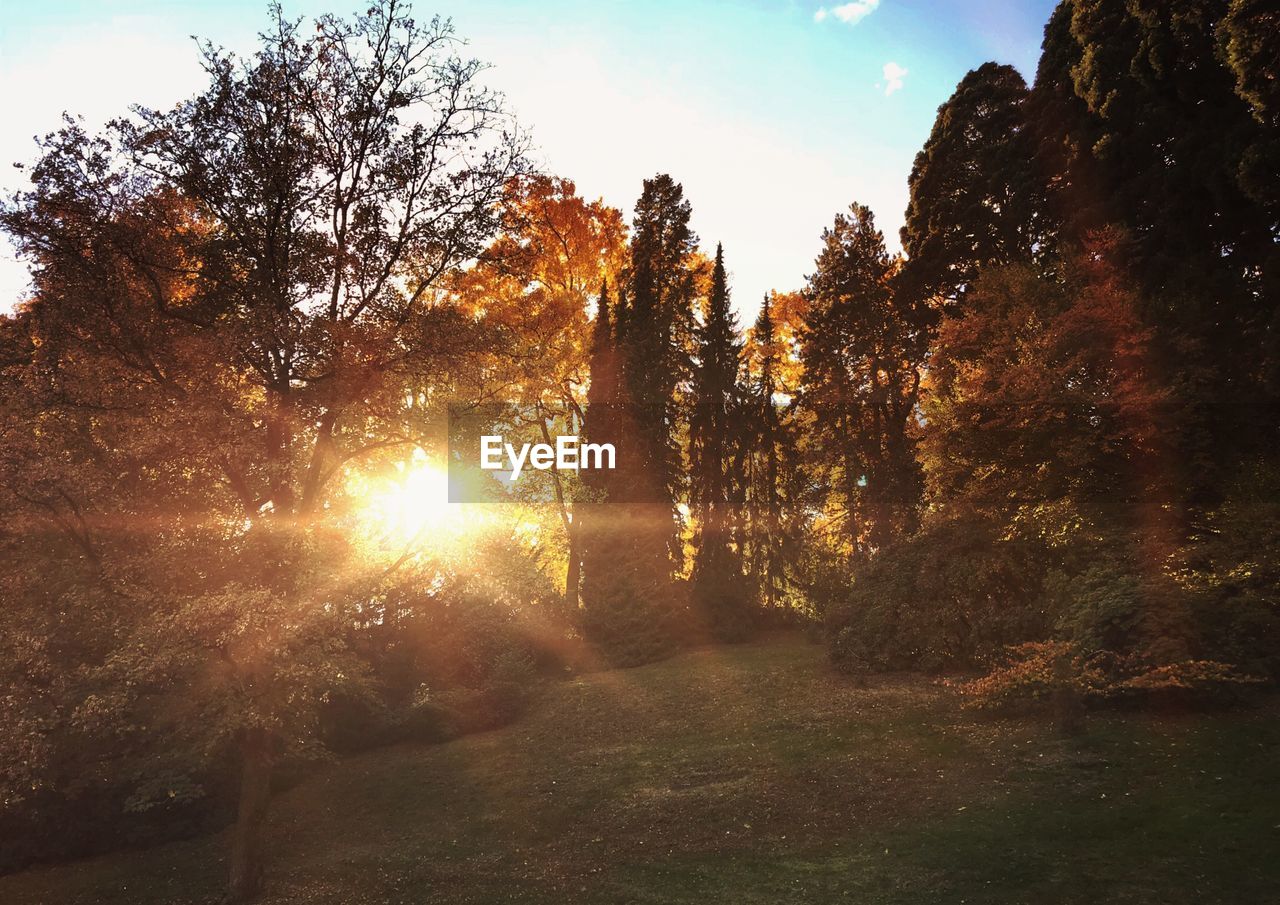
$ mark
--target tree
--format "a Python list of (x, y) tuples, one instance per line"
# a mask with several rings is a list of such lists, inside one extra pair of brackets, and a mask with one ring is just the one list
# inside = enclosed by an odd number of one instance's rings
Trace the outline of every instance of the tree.
[(715, 637), (740, 640), (749, 631), (749, 596), (743, 581), (741, 511), (733, 505), (740, 497), (746, 438), (739, 434), (745, 415), (738, 379), (741, 354), (735, 317), (731, 309), (722, 246), (718, 245), (703, 320), (697, 331), (697, 349), (690, 406), (689, 477), (691, 510), (696, 524), (695, 549), (691, 578), (693, 603)]
[[(1210, 446), (1272, 441), (1257, 434), (1257, 415), (1250, 405), (1223, 405), (1224, 400), (1253, 397), (1275, 357), (1268, 330), (1276, 317), (1274, 207), (1268, 213), (1265, 189), (1248, 161), (1265, 152), (1264, 128), (1246, 99), (1258, 97), (1250, 74), (1263, 72), (1248, 49), (1255, 18), (1241, 8), (1237, 19), (1226, 0), (1195, 0), (1169, 12), (1158, 4), (1103, 0), (1065, 0), (1050, 20), (1035, 90), (1039, 132), (1048, 163), (1068, 162), (1069, 198), (1084, 201), (1071, 231), (1078, 244), (1089, 230), (1110, 224), (1123, 228), (1132, 244), (1129, 256), (1161, 353), (1197, 371), (1213, 402), (1205, 407), (1202, 419)], [(1244, 78), (1222, 60), (1224, 36), (1227, 56), (1245, 69)]]
[[(1265, 208), (1273, 236), (1280, 232), (1280, 71), (1280, 16), (1272, 5), (1260, 0), (1234, 0), (1218, 26), (1218, 52), (1234, 77), (1236, 94), (1248, 104), (1258, 129), (1242, 150), (1238, 174), (1241, 188), (1251, 199)], [(1261, 299), (1271, 308), (1263, 335), (1267, 343), (1263, 365), (1263, 385), (1271, 399), (1280, 398), (1280, 247), (1274, 242), (1263, 266), (1260, 290)]]
[(909, 180), (910, 200), (901, 236), (908, 259), (901, 274), (905, 292), (920, 301), (939, 296), (945, 304), (958, 304), (982, 267), (1032, 259), (1044, 242), (1045, 225), (1041, 204), (1043, 192), (1033, 162), (1027, 124), (1028, 90), (1020, 74), (1011, 66), (986, 63), (965, 75), (950, 98), (939, 108), (930, 137), (916, 157)]
[[(522, 431), (533, 442), (552, 442), (549, 424), (572, 429), (586, 423), (582, 405), (586, 398), (590, 360), (602, 338), (588, 340), (590, 292), (616, 278), (624, 266), (626, 229), (620, 212), (598, 200), (589, 202), (577, 195), (573, 181), (542, 175), (513, 180), (507, 189), (502, 232), (484, 251), (474, 267), (453, 274), (449, 283), (459, 305), (483, 318), (486, 328), (494, 334), (485, 362), (486, 373), (506, 417), (515, 423), (504, 428), (513, 443)], [(552, 468), (540, 482), (536, 473), (521, 481), (521, 490), (532, 496), (552, 495), (563, 540), (565, 567), (565, 607), (570, 613), (578, 609), (582, 539), (575, 514), (576, 476)], [(604, 319), (595, 326), (608, 329), (611, 322), (603, 287)]]
[[(197, 753), (237, 746), (243, 771), (229, 876), (234, 897), (247, 900), (261, 885), (260, 829), (275, 759), (314, 740), (315, 709), (329, 688), (352, 677), (342, 651), (353, 575), (327, 504), (345, 471), (386, 450), (418, 442), (425, 428), (418, 390), (456, 388), (476, 334), (474, 321), (436, 303), (439, 277), (480, 252), (494, 231), (503, 188), (524, 166), (521, 138), (509, 131), (501, 100), (478, 83), (483, 65), (457, 57), (450, 23), (414, 21), (396, 0), (386, 0), (350, 21), (324, 16), (307, 35), (277, 9), (257, 55), (246, 61), (205, 45), (209, 89), (167, 113), (141, 111), (136, 121), (115, 123), (113, 137), (90, 138), (72, 123), (46, 141), (30, 190), (5, 209), (2, 223), (38, 267), (31, 330), (52, 341), (31, 365), (42, 409), (79, 426), (87, 468), (111, 493), (62, 485), (71, 512), (124, 499), (151, 530), (124, 534), (108, 520), (75, 528), (93, 545), (120, 596), (110, 604), (133, 613), (110, 656), (92, 667), (113, 694), (96, 702), (95, 715), (165, 715)], [(134, 473), (155, 486), (127, 493)]]
[(780, 411), (783, 388), (779, 376), (783, 354), (773, 313), (776, 292), (765, 296), (749, 341), (747, 378), (749, 383), (744, 401), (744, 441), (747, 446), (743, 538), (744, 557), (749, 577), (765, 613), (776, 613), (783, 604), (788, 583), (788, 574), (796, 557), (794, 524), (797, 518), (796, 481), (798, 455), (791, 418)]
[(1008, 529), (1059, 547), (1080, 534), (1154, 532), (1169, 501), (1168, 453), (1177, 440), (1167, 432), (1173, 399), (1157, 380), (1150, 348), (1153, 332), (1141, 322), (1139, 297), (1115, 260), (1126, 248), (1114, 232), (1095, 237), (1090, 251), (1070, 261), (1065, 280), (1045, 280), (1023, 265), (985, 273), (978, 286), (984, 309), (943, 321), (932, 355), (922, 409), (929, 427), (920, 446), (934, 510), (956, 507), (983, 512)]
[(680, 185), (665, 174), (646, 180), (635, 210), (629, 261), (614, 312), (612, 346), (619, 380), (609, 415), (617, 442), (617, 468), (596, 514), (584, 558), (583, 613), (586, 629), (617, 665), (634, 665), (668, 655), (677, 644), (684, 607), (672, 578), (674, 561), (679, 554), (676, 505), (683, 483), (680, 437), (683, 398), (688, 388), (697, 269), (695, 236), (688, 227), (690, 208)]
[(677, 438), (679, 395), (686, 390), (690, 376), (696, 288), (696, 236), (688, 226), (691, 208), (681, 186), (665, 173), (644, 181), (644, 189), (636, 205), (624, 306), (620, 303), (617, 330), (627, 396), (636, 420), (637, 467), (641, 471), (634, 492), (635, 500), (673, 507), (682, 490), (680, 449)]
[(802, 339), (803, 381), (799, 404), (814, 415), (813, 455), (838, 499), (843, 532), (851, 550), (870, 552), (913, 526), (920, 481), (909, 426), (916, 400), (927, 318), (924, 307), (892, 291), (893, 266), (869, 208), (854, 203), (848, 216), (840, 214), (823, 234), (823, 247), (806, 290), (810, 304)]
[[(1115, 231), (1094, 235), (1087, 250), (1067, 261), (1061, 279), (1045, 279), (1023, 264), (984, 273), (975, 290), (975, 307), (965, 316), (945, 319), (938, 332), (922, 406), (927, 426), (920, 446), (927, 481), (930, 519), (909, 557), (921, 557), (960, 536), (989, 536), (989, 559), (998, 545), (1010, 559), (999, 583), (1022, 589), (989, 595), (974, 579), (952, 576), (947, 582), (976, 607), (984, 600), (1003, 599), (1005, 612), (966, 619), (966, 631), (995, 630), (1001, 643), (1039, 639), (1025, 628), (1041, 624), (1052, 589), (1040, 586), (1047, 576), (1064, 585), (1098, 569), (1114, 578), (1114, 595), (1092, 594), (1098, 609), (1086, 613), (1075, 604), (1046, 614), (1064, 620), (1056, 629), (1077, 633), (1107, 631), (1109, 649), (1145, 652), (1164, 663), (1186, 656), (1192, 632), (1184, 602), (1169, 592), (1160, 567), (1177, 551), (1183, 535), (1178, 522), (1188, 484), (1177, 434), (1179, 397), (1162, 383), (1152, 347), (1154, 331), (1142, 321), (1142, 301), (1124, 267), (1128, 246)], [(1135, 597), (1121, 587), (1140, 577), (1143, 591)], [(896, 567), (905, 575), (919, 571), (908, 559)], [(1109, 599), (1141, 602), (1110, 606)], [(1021, 638), (1008, 626), (1024, 625)], [(1037, 632), (1054, 629), (1052, 619)]]

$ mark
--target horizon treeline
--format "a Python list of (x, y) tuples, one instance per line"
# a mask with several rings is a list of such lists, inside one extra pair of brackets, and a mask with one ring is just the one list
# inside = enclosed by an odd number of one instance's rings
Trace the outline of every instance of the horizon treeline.
[[(704, 248), (690, 228), (691, 203), (672, 174), (645, 179), (631, 217), (530, 166), (527, 140), (444, 19), (418, 20), (397, 0), (382, 0), (357, 17), (291, 22), (276, 8), (256, 54), (244, 59), (202, 44), (209, 87), (169, 111), (140, 110), (91, 135), (72, 119), (44, 140), (27, 189), (4, 204), (0, 222), (33, 266), (33, 296), (0, 320), (0, 590), (8, 615), (0, 635), (0, 868), (233, 824), (230, 890), (241, 901), (257, 894), (270, 844), (261, 829), (273, 782), (326, 753), (405, 739), (447, 738), (514, 718), (534, 676), (650, 662), (691, 644), (741, 641), (764, 629), (805, 626), (821, 632), (838, 667), (854, 675), (900, 669), (987, 675), (961, 688), (973, 705), (1009, 708), (1220, 699), (1280, 676), (1280, 32), (1274, 11), (1254, 0), (1194, 0), (1172, 9), (1121, 0), (1064, 0), (1051, 15), (1034, 84), (994, 61), (968, 72), (942, 107), (911, 171), (901, 256), (890, 255), (869, 207), (838, 198), (802, 287), (768, 294), (749, 329), (735, 320), (731, 248)], [(400, 537), (369, 536), (371, 487), (402, 488), (416, 466), (440, 455), (449, 406), (481, 411), (499, 401), (526, 415), (503, 428), (539, 441), (569, 429), (618, 448), (617, 470), (535, 474), (512, 515), (460, 526), (437, 514)]]

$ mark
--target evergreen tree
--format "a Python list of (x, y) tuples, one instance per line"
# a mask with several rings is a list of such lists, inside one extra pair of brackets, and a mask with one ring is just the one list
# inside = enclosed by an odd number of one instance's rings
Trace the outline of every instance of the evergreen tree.
[(1069, 231), (1081, 242), (1086, 231), (1108, 223), (1124, 228), (1130, 244), (1122, 259), (1143, 299), (1143, 319), (1156, 330), (1152, 351), (1168, 371), (1186, 374), (1183, 390), (1199, 441), (1183, 455), (1201, 459), (1206, 493), (1220, 470), (1251, 445), (1274, 443), (1273, 417), (1257, 407), (1275, 403), (1266, 393), (1276, 365), (1277, 286), (1276, 209), (1267, 205), (1269, 173), (1260, 177), (1256, 163), (1267, 155), (1264, 91), (1268, 59), (1257, 51), (1266, 23), (1256, 10), (1222, 0), (1200, 0), (1179, 4), (1175, 15), (1123, 0), (1064, 0), (1049, 23), (1035, 93), (1038, 139), (1047, 163), (1068, 162), (1069, 198), (1086, 200)]
[(664, 174), (646, 181), (636, 208), (625, 297), (619, 299), (612, 335), (613, 372), (618, 378), (609, 417), (617, 451), (617, 469), (607, 481), (606, 499), (593, 514), (584, 570), (584, 628), (618, 665), (640, 664), (667, 655), (676, 647), (683, 606), (672, 576), (680, 549), (675, 502), (682, 489), (683, 473), (679, 437), (682, 419), (681, 404), (690, 382), (696, 239), (688, 224), (690, 209), (680, 185)]
[(662, 606), (672, 599), (664, 536), (650, 525), (651, 507), (629, 501), (629, 491), (636, 478), (635, 421), (620, 370), (620, 351), (611, 321), (612, 308), (607, 285), (602, 285), (593, 334), (585, 431), (589, 442), (614, 444), (618, 468), (586, 472), (587, 498), (576, 507), (582, 522), (583, 589), (582, 600), (584, 630), (616, 665), (636, 665), (666, 656), (674, 649), (670, 618)]
[[(620, 379), (612, 316), (613, 310), (607, 280), (601, 283), (596, 316), (593, 326), (589, 363), (589, 379), (585, 433), (591, 443), (618, 443), (617, 432)], [(607, 494), (612, 473), (608, 470), (594, 470), (586, 473), (585, 483), (597, 489), (602, 500)]]
[[(602, 279), (593, 327), (588, 366), (588, 386), (586, 411), (582, 431), (587, 442), (598, 444), (612, 444), (616, 451), (618, 444), (616, 415), (618, 387), (617, 361), (613, 335), (612, 305), (606, 280)], [(583, 471), (580, 498), (575, 499), (575, 519), (577, 523), (577, 550), (570, 553), (577, 555), (580, 581), (584, 581), (583, 596), (599, 599), (599, 589), (592, 587), (589, 595), (584, 583), (597, 579), (606, 567), (595, 558), (600, 551), (600, 545), (593, 542), (601, 527), (600, 520), (610, 493), (615, 472), (607, 469)], [(575, 602), (581, 604), (581, 598), (575, 597)]]
[(666, 506), (672, 510), (682, 488), (680, 451), (677, 434), (680, 417), (680, 394), (687, 389), (691, 373), (691, 352), (696, 292), (696, 236), (689, 227), (690, 206), (680, 185), (663, 173), (645, 181), (643, 192), (636, 205), (625, 313), (619, 317), (618, 341), (621, 352), (623, 381), (635, 423), (636, 478), (630, 491), (634, 501)]
[(800, 401), (814, 416), (814, 457), (840, 501), (846, 538), (854, 551), (870, 552), (913, 527), (921, 482), (908, 427), (919, 387), (925, 323), (922, 306), (903, 299), (892, 287), (893, 266), (869, 208), (854, 203), (849, 216), (837, 215), (833, 227), (823, 232), (823, 248), (806, 288), (811, 302), (800, 349), (805, 371)]
[(741, 484), (740, 425), (744, 414), (738, 379), (741, 352), (735, 317), (731, 309), (722, 247), (718, 244), (703, 324), (697, 332), (697, 362), (694, 370), (690, 425), (690, 500), (697, 527), (692, 578), (693, 603), (714, 636), (729, 640), (740, 639), (749, 631), (750, 609), (743, 574), (740, 538), (736, 537), (739, 518), (733, 505)]
[[(1234, 77), (1236, 93), (1246, 101), (1259, 128), (1256, 134), (1243, 149), (1239, 170), (1240, 187), (1254, 201), (1263, 206), (1273, 236), (1280, 234), (1280, 11), (1269, 0), (1234, 0), (1219, 27), (1219, 50)], [(1272, 243), (1262, 270), (1260, 293), (1265, 321), (1262, 370), (1265, 390), (1272, 400), (1280, 399), (1280, 243)]]
[(744, 480), (746, 487), (744, 550), (748, 574), (760, 603), (766, 613), (776, 612), (785, 594), (788, 566), (795, 553), (790, 527), (793, 489), (787, 475), (795, 473), (796, 448), (790, 425), (779, 412), (777, 396), (780, 387), (777, 375), (779, 355), (771, 295), (766, 295), (752, 333), (756, 367), (748, 370), (749, 385), (745, 403), (745, 423), (749, 452)]
[(1026, 124), (1027, 86), (1012, 66), (987, 63), (968, 73), (938, 111), (931, 135), (916, 157), (909, 180), (910, 200), (900, 238), (909, 257), (902, 274), (905, 290), (919, 300), (937, 296), (950, 303), (959, 301), (982, 267), (1029, 259), (1041, 242), (1042, 225), (1038, 202), (1043, 193), (1034, 169)]

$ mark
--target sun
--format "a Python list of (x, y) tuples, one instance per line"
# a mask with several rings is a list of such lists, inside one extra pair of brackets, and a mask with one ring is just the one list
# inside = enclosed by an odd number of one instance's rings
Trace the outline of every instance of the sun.
[(375, 476), (355, 475), (348, 482), (348, 492), (354, 501), (354, 515), (361, 533), (381, 547), (407, 550), (417, 543), (437, 546), (446, 541), (455, 541), (477, 529), (471, 505), (449, 501), (449, 477), (447, 471), (433, 462), (420, 450), (416, 450), (409, 461), (398, 463), (390, 472)]

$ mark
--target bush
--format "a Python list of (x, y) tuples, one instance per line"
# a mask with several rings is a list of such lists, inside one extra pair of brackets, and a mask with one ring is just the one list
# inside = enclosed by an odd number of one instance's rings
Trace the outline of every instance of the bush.
[(1228, 664), (1207, 660), (1188, 660), (1156, 666), (1136, 657), (1121, 657), (1109, 652), (1084, 653), (1079, 646), (1067, 641), (1051, 641), (1011, 646), (1001, 664), (983, 677), (955, 685), (968, 708), (1001, 713), (1047, 712), (1077, 705), (1176, 703), (1188, 705), (1219, 704), (1236, 700), (1243, 689), (1263, 681)]
[(1072, 643), (1061, 641), (1022, 643), (1009, 648), (1001, 664), (981, 678), (960, 683), (956, 686), (969, 708), (1002, 712), (1023, 712), (1045, 709), (1066, 699), (1088, 701), (1104, 694), (1109, 682), (1100, 657), (1086, 657)]
[(1221, 504), (1207, 514), (1188, 551), (1185, 582), (1197, 592), (1193, 600), (1194, 616), (1207, 653), (1280, 681), (1280, 467), (1260, 461), (1246, 466), (1238, 483)]
[(1041, 600), (1044, 552), (1031, 543), (1002, 537), (992, 526), (979, 521), (952, 519), (929, 526), (915, 536), (884, 551), (856, 572), (842, 604), (830, 608), (825, 621), (834, 665), (847, 672), (920, 668), (932, 671), (970, 667), (1000, 652), (1006, 645), (1046, 635), (1046, 619)]

